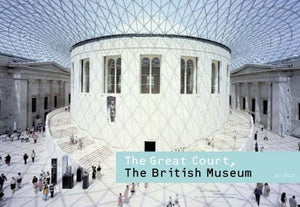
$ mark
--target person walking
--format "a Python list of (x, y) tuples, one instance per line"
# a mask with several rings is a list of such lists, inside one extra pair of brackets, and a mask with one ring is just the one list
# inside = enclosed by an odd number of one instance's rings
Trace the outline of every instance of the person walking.
[(254, 191), (255, 196), (257, 204), (258, 204), (259, 207), (260, 204), (260, 197), (262, 194), (262, 190), (258, 187), (260, 186), (257, 186)]
[(177, 193), (174, 201), (174, 204), (179, 207), (180, 207), (179, 202), (179, 197)]
[(16, 188), (16, 181), (15, 177), (12, 177), (12, 179), (10, 183), (10, 187), (12, 191), (12, 193), (14, 193)]
[(172, 198), (173, 197), (169, 196), (169, 201), (167, 205), (167, 207), (173, 207), (174, 205), (173, 200), (172, 202)]
[(136, 184), (132, 183), (132, 187), (130, 191), (131, 192), (131, 196), (133, 196), (135, 193), (135, 185)]
[(22, 176), (20, 172), (19, 172), (17, 176), (17, 187), (20, 188), (21, 188), (22, 178)]
[(34, 150), (32, 150), (31, 157), (33, 164), (35, 159), (36, 154)]
[(124, 192), (124, 203), (128, 203), (129, 199), (128, 198), (129, 189), (129, 185), (126, 185), (126, 188)]
[(284, 191), (281, 195), (281, 207), (286, 207), (286, 200), (287, 202), (286, 194)]
[(54, 196), (54, 184), (52, 184), (54, 183), (50, 184), (49, 188), (51, 196), (52, 199)]
[(270, 193), (270, 188), (268, 184), (269, 183), (265, 183), (264, 185), (264, 189), (263, 193), (264, 197), (268, 197)]
[(37, 193), (38, 189), (38, 179), (35, 175), (32, 180), (32, 182), (34, 189), (35, 193)]
[(258, 131), (256, 131), (254, 135), (254, 140), (257, 141)]
[(258, 143), (256, 141), (255, 146), (255, 152), (258, 152)]
[(297, 201), (295, 200), (295, 196), (294, 196), (289, 199), (289, 203), (290, 207), (297, 207)]
[(48, 198), (49, 188), (48, 190), (48, 185), (46, 184), (43, 189), (43, 200), (45, 200), (45, 202)]
[(7, 182), (7, 180), (6, 176), (2, 173), (0, 177), (0, 190), (3, 189), (3, 185), (6, 180)]
[(96, 179), (96, 166), (92, 166), (92, 179)]
[(118, 207), (122, 207), (123, 205), (122, 195), (120, 192), (118, 199)]
[(101, 177), (101, 173), (99, 172), (101, 172), (101, 168), (100, 164), (98, 164), (97, 171), (98, 178), (99, 177)]
[(38, 187), (39, 191), (42, 191), (43, 183), (43, 179), (41, 177), (38, 182)]
[(7, 156), (5, 158), (5, 163), (9, 166), (11, 159), (11, 157), (8, 153)]
[(81, 139), (79, 139), (78, 145), (78, 149), (82, 150), (81, 149), (83, 148), (83, 143)]
[(46, 180), (47, 184), (50, 184), (50, 175), (49, 171), (47, 171), (46, 176)]
[(23, 156), (24, 162), (25, 166), (27, 163), (28, 156), (25, 152)]

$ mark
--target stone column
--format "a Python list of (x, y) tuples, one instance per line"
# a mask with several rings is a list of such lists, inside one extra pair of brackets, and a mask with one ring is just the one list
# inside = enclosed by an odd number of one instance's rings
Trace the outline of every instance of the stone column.
[(49, 82), (50, 91), (49, 98), (49, 107), (48, 107), (50, 110), (51, 112), (54, 108), (54, 87), (53, 89), (54, 82), (55, 81), (51, 80)]
[(32, 127), (32, 91), (31, 91), (33, 80), (27, 80), (27, 122), (26, 126), (30, 128)]
[(246, 92), (245, 99), (245, 110), (246, 112), (250, 112), (250, 110), (249, 107), (250, 109), (249, 104), (249, 86), (250, 88), (249, 83), (245, 83)]
[(272, 83), (266, 83), (268, 90), (268, 100), (267, 98), (268, 103), (267, 108), (268, 106), (267, 110), (268, 108), (267, 113), (267, 129), (270, 130), (271, 130), (272, 126), (270, 125), (272, 125), (271, 121), (272, 113), (271, 105), (272, 99), (271, 101), (272, 91)]
[(237, 107), (236, 107), (239, 111), (241, 109), (240, 100), (241, 88), (241, 84), (239, 83), (235, 84), (237, 85), (236, 92), (236, 101)]
[(260, 93), (261, 87), (260, 89), (260, 84), (259, 82), (255, 82), (254, 85), (255, 91), (254, 95), (255, 93), (255, 122), (256, 124), (260, 124)]

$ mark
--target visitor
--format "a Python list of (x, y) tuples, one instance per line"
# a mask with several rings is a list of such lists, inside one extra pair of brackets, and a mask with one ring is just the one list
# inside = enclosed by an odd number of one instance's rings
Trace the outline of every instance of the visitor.
[(268, 138), (265, 134), (264, 139), (266, 141), (268, 141)]
[(255, 152), (258, 152), (258, 143), (256, 141), (255, 146)]
[(32, 162), (34, 162), (36, 154), (34, 150), (32, 150), (31, 156)]
[(295, 200), (295, 196), (294, 196), (289, 199), (289, 203), (290, 207), (297, 207), (297, 201)]
[(23, 156), (24, 162), (25, 166), (27, 163), (28, 156), (25, 152)]
[(54, 196), (54, 184), (52, 184), (54, 183), (50, 184), (49, 188), (51, 196), (52, 199)]
[(129, 189), (129, 185), (126, 185), (126, 188), (124, 192), (124, 203), (128, 203), (129, 199), (128, 198)]
[(268, 197), (270, 193), (270, 188), (268, 184), (269, 183), (265, 183), (264, 185), (264, 189), (263, 193), (264, 197)]
[(175, 205), (174, 204), (172, 200), (172, 198), (173, 197), (169, 196), (169, 201), (167, 205), (167, 207), (171, 207)]
[(75, 135), (71, 135), (70, 140), (72, 145), (73, 144), (75, 143), (74, 136)]
[(118, 207), (122, 207), (123, 205), (122, 195), (120, 192), (118, 199)]
[(47, 183), (44, 187), (43, 192), (43, 200), (45, 200), (45, 202), (48, 198), (49, 188), (48, 190), (48, 186)]
[(38, 180), (36, 176), (34, 176), (32, 180), (32, 183), (34, 188), (34, 192), (37, 193), (38, 189)]
[(78, 144), (78, 149), (82, 150), (81, 149), (83, 148), (83, 144), (80, 138)]
[(17, 187), (20, 188), (21, 188), (22, 178), (22, 176), (20, 172), (19, 172), (17, 176)]
[(130, 191), (131, 192), (131, 196), (133, 196), (135, 193), (135, 185), (136, 184), (132, 183), (132, 187)]
[(258, 132), (257, 130), (254, 135), (254, 140), (256, 141), (257, 140)]
[(180, 207), (179, 202), (179, 198), (177, 193), (174, 201), (174, 204), (179, 207)]
[(3, 189), (3, 185), (6, 180), (7, 182), (7, 180), (6, 176), (2, 173), (0, 177), (0, 190)]
[(10, 187), (12, 191), (12, 193), (14, 193), (16, 188), (16, 181), (15, 177), (12, 177), (12, 179), (10, 183)]
[(8, 154), (5, 158), (5, 163), (9, 166), (11, 160), (11, 156)]
[(43, 183), (43, 179), (40, 178), (38, 182), (38, 188), (40, 192), (42, 191)]
[(262, 195), (262, 191), (259, 186), (257, 186), (254, 191), (255, 196), (257, 204), (258, 204), (259, 207), (260, 204), (260, 196)]
[[(0, 189), (0, 202), (1, 200), (2, 202), (2, 198), (4, 197), (4, 194), (3, 189)], [(1, 202), (0, 203), (1, 205)]]
[(287, 202), (286, 194), (284, 191), (281, 195), (281, 207), (286, 207), (286, 200)]
[(34, 140), (35, 145), (37, 142), (37, 136), (34, 136), (33, 138)]
[(50, 184), (50, 175), (49, 171), (47, 171), (46, 178), (47, 185), (48, 184)]
[(98, 178), (99, 177), (101, 177), (101, 173), (99, 172), (101, 172), (101, 168), (100, 164), (98, 164), (97, 171)]
[(261, 124), (261, 130), (263, 133), (264, 128), (263, 124), (262, 126)]
[(92, 179), (96, 179), (96, 167), (94, 166), (92, 166)]

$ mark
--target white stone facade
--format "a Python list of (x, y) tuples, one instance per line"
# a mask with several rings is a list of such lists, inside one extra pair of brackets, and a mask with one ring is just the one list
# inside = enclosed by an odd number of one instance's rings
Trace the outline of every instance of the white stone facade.
[[(280, 66), (264, 65), (246, 65), (235, 71), (231, 75), (231, 98), (232, 108), (244, 110), (250, 113), (253, 117), (256, 124), (261, 124), (266, 128), (284, 137), (286, 133), (299, 137), (300, 137), (300, 116), (299, 112), (300, 108), (300, 68), (296, 65), (294, 66), (285, 64)], [(294, 60), (292, 61), (296, 62), (298, 61)]]
[[(44, 123), (46, 119), (46, 114), (52, 110), (69, 104), (70, 84), (69, 82), (70, 78), (70, 73), (55, 63), (47, 62), (34, 62), (23, 58), (19, 58), (2, 54), (0, 57), (0, 99), (1, 103), (0, 126), (0, 133), (9, 130), (23, 130), (28, 127), (37, 126)], [(36, 107), (32, 106), (33, 98), (35, 98)], [(55, 98), (57, 103), (55, 107)]]
[[(121, 38), (104, 39), (83, 44), (72, 49), (71, 56), (73, 67), (71, 74), (71, 111), (72, 117), (78, 127), (88, 133), (97, 141), (104, 141), (113, 148), (125, 150), (144, 150), (144, 141), (150, 141), (156, 142), (156, 151), (172, 150), (189, 146), (198, 140), (207, 138), (210, 134), (219, 129), (227, 119), (229, 112), (229, 75), (230, 54), (229, 50), (216, 44), (190, 39), (171, 37), (119, 37)], [(159, 93), (153, 94), (141, 94), (141, 63), (144, 56), (156, 56), (160, 58), (160, 82)], [(106, 93), (106, 86), (107, 80), (105, 74), (108, 57), (121, 57), (121, 93)], [(196, 63), (193, 80), (193, 92), (189, 94), (181, 94), (181, 59), (186, 57), (194, 59)], [(90, 60), (89, 75), (90, 81), (88, 93), (81, 91), (81, 74), (82, 60)], [(218, 61), (220, 65), (219, 74), (215, 80), (217, 82), (214, 95), (211, 91), (212, 63)], [(107, 96), (116, 97), (115, 122), (110, 121), (109, 112), (107, 108)]]

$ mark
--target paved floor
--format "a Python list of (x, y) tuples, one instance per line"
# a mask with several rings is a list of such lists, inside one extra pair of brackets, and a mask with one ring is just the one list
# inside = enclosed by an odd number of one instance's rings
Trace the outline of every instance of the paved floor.
[[(38, 176), (41, 170), (50, 171), (50, 160), (53, 153), (47, 145), (47, 139), (40, 134), (37, 145), (32, 142), (26, 143), (22, 143), (19, 141), (0, 141), (0, 154), (3, 158), (8, 152), (12, 158), (12, 162), (10, 166), (1, 163), (0, 172), (5, 174), (9, 180), (19, 172), (23, 173), (24, 177), (22, 187), (13, 194), (9, 188), (9, 182), (4, 183), (5, 198), (1, 201), (0, 206), (18, 207), (63, 206), (82, 206), (117, 207), (117, 198), (119, 193), (124, 193), (126, 184), (121, 184), (115, 183), (115, 164), (114, 155), (110, 156), (101, 163), (103, 176), (91, 182), (90, 187), (86, 190), (82, 190), (82, 183), (75, 183), (74, 189), (61, 189), (61, 179), (56, 187), (55, 198), (43, 202), (41, 192), (34, 193), (31, 181), (34, 175)], [(204, 184), (196, 183), (194, 184), (149, 184), (146, 189), (144, 184), (140, 184), (135, 194), (130, 199), (128, 204), (124, 204), (124, 206), (139, 207), (165, 207), (171, 195), (174, 198), (177, 193), (181, 207), (247, 207), (256, 206), (253, 191), (255, 184), (247, 184), (243, 183), (237, 184)], [(288, 137), (282, 138), (267, 131), (268, 141), (263, 140), (264, 134), (260, 132), (258, 141), (259, 145), (263, 145), (265, 151), (293, 151), (297, 150), (297, 143), (299, 139)], [(300, 202), (300, 184), (274, 184), (270, 183), (271, 193), (269, 197), (261, 199), (261, 206), (280, 206), (279, 201), (281, 192), (286, 192), (288, 198), (295, 195), (299, 204)], [(34, 149), (37, 153), (37, 158), (35, 163), (29, 162), (25, 166), (22, 157), (25, 152), (28, 154)], [(94, 157), (87, 160), (93, 162)], [(57, 174), (61, 175), (60, 170)]]

